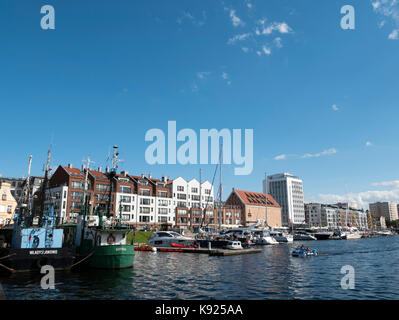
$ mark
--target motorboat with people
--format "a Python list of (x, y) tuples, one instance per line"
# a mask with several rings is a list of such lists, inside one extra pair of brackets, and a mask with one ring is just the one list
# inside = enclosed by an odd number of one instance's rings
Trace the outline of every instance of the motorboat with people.
[(277, 242), (282, 243), (293, 242), (293, 240), (294, 240), (292, 235), (282, 231), (270, 231), (270, 234)]
[(299, 246), (301, 247), (297, 247), (292, 253), (292, 256), (297, 257), (318, 256), (318, 251), (315, 249), (306, 248), (303, 246)]
[(173, 231), (160, 231), (152, 233), (148, 240), (147, 245), (157, 247), (176, 247), (176, 245), (190, 247), (194, 245), (195, 239), (190, 238)]

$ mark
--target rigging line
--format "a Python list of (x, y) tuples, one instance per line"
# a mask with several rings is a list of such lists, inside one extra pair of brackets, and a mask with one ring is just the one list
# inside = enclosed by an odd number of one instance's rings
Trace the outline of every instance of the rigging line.
[[(212, 181), (212, 187), (213, 189), (214, 182), (216, 175), (218, 169), (219, 163), (217, 163), (214, 174)], [(204, 210), (203, 220), (201, 224), (202, 227), (205, 220), (205, 212)], [(209, 195), (206, 203), (206, 207), (205, 209), (207, 208), (209, 201)], [(210, 225), (208, 224), (210, 223), (206, 224), (206, 226)], [(200, 187), (202, 187), (201, 185)]]

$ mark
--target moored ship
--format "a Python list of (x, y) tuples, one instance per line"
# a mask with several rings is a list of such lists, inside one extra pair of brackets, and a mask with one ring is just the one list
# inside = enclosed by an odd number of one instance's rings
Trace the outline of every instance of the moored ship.
[(0, 271), (9, 273), (20, 272), (40, 272), (44, 265), (52, 266), (55, 270), (67, 270), (72, 267), (75, 257), (75, 250), (72, 239), (73, 237), (73, 228), (57, 226), (53, 205), (50, 205), (49, 211), (44, 209), (44, 203), (47, 186), (51, 150), (48, 151), (46, 170), (41, 192), (42, 196), (42, 203), (39, 216), (35, 217), (38, 223), (33, 223), (34, 218), (31, 209), (30, 172), (32, 158), (30, 155), (28, 174), (21, 198), (19, 200), (19, 212), (14, 214), (14, 223), (12, 228), (8, 227), (0, 229), (2, 241), (0, 252)]
[(78, 218), (76, 237), (76, 244), (78, 257), (82, 263), (81, 266), (85, 267), (101, 269), (121, 269), (133, 267), (135, 253), (133, 243), (127, 244), (127, 235), (131, 230), (121, 225), (121, 217), (117, 218), (111, 216), (110, 211), (113, 180), (116, 175), (119, 151), (117, 151), (118, 147), (114, 146), (112, 162), (112, 168), (107, 175), (110, 182), (109, 193), (107, 203), (106, 215), (98, 209), (95, 215), (90, 215), (90, 209), (89, 198), (86, 193), (87, 189), (87, 181), (90, 163), (90, 159), (87, 160), (87, 167), (85, 177), (83, 200), (82, 210)]

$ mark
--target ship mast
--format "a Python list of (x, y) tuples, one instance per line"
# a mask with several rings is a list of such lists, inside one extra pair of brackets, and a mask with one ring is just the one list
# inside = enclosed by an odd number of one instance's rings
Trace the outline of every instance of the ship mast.
[(30, 186), (30, 176), (32, 159), (32, 155), (29, 155), (28, 175), (23, 188), (21, 197), (19, 198), (18, 205), (20, 206), (21, 214), (22, 217), (26, 218), (28, 214), (30, 214), (31, 209), (30, 194), (31, 193)]
[(219, 230), (221, 229), (222, 211), (222, 189), (223, 191), (222, 184), (222, 168), (223, 150), (223, 143), (221, 143), (220, 152), (220, 165), (219, 163), (220, 169), (220, 175), (219, 194), (219, 222)]
[[(109, 219), (110, 215), (111, 199), (112, 194), (113, 178), (116, 176), (119, 162), (123, 162), (123, 160), (119, 159), (118, 158), (119, 155), (118, 146), (114, 145), (113, 148), (114, 149), (113, 152), (112, 162), (112, 167), (109, 173), (108, 172), (108, 177), (110, 182), (109, 193), (107, 204), (107, 216)], [(116, 213), (116, 209), (115, 207), (115, 211)]]
[(46, 163), (44, 180), (42, 186), (42, 197), (41, 206), (39, 214), (39, 224), (41, 224), (41, 218), (43, 217), (44, 211), (44, 207), (46, 196), (45, 191), (47, 190), (48, 184), (48, 173), (50, 168), (51, 150), (51, 144), (47, 154), (47, 159)]
[[(90, 167), (91, 159), (90, 161), (90, 156), (88, 156), (87, 160), (82, 161), (85, 162), (86, 162), (85, 175), (84, 185), (83, 194), (83, 198), (84, 212), (86, 216), (87, 206), (88, 202), (89, 202), (87, 198), (86, 200), (86, 195), (88, 188), (88, 175)], [(89, 211), (89, 215), (91, 214)]]
[(266, 196), (265, 201), (265, 209), (266, 207), (265, 216), (265, 226), (268, 226), (267, 212), (268, 198), (268, 187), (267, 178), (267, 174), (265, 171), (265, 198)]

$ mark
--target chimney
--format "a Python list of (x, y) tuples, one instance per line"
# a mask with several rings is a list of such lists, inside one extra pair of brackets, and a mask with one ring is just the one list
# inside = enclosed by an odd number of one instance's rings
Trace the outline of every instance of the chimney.
[(162, 177), (162, 181), (166, 183), (167, 182), (167, 178), (168, 177), (164, 176)]
[(72, 164), (70, 162), (67, 167), (69, 168), (73, 168)]
[(128, 174), (128, 171), (122, 171), (121, 173), (125, 178)]
[(85, 171), (85, 166), (86, 165), (82, 164), (82, 168), (81, 171)]
[(98, 167), (98, 171), (97, 169), (98, 172), (102, 172), (102, 167)]
[(142, 173), (141, 176), (143, 178), (145, 178), (145, 173)]
[(105, 173), (109, 173), (109, 166), (106, 166), (105, 171)]
[(151, 172), (150, 174), (149, 172), (148, 176), (151, 180), (152, 177)]

